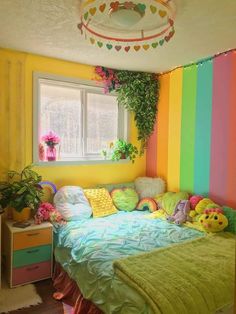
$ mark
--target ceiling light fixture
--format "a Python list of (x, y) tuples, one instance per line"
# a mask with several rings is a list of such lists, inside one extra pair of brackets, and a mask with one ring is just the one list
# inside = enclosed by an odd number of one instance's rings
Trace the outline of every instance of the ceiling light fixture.
[(105, 48), (109, 50), (122, 51), (139, 51), (143, 50), (147, 51), (148, 49), (160, 47), (169, 42), (175, 33), (174, 25), (174, 21), (176, 10), (174, 0), (155, 0), (127, 1), (123, 2), (117, 1), (92, 0), (81, 1), (80, 16), (80, 22), (77, 26), (81, 32), (90, 43), (100, 48)]

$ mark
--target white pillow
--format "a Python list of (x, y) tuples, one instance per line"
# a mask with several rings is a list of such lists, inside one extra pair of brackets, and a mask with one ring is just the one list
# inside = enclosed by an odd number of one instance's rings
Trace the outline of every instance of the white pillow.
[(85, 219), (89, 218), (92, 214), (92, 208), (91, 208), (87, 199), (84, 194), (83, 189), (77, 186), (65, 186), (60, 189), (57, 192), (54, 197), (54, 204), (56, 208), (60, 213), (66, 221)]
[(140, 177), (135, 180), (135, 188), (138, 193), (139, 194), (141, 199), (143, 198), (150, 197), (152, 198), (160, 194), (165, 192), (165, 182), (163, 179), (159, 178), (144, 177)]

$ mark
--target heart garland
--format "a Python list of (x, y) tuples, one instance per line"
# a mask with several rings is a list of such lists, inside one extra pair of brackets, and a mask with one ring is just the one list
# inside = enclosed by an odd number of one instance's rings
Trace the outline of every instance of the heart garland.
[[(89, 6), (82, 14), (81, 19), (81, 23), (77, 24), (77, 26), (81, 33), (81, 35), (88, 33), (96, 38), (90, 37), (89, 38), (90, 43), (100, 48), (106, 47), (110, 51), (114, 49), (118, 52), (122, 50), (122, 51), (126, 52), (133, 51), (137, 52), (142, 50), (147, 51), (151, 48), (155, 49), (159, 46), (163, 46), (165, 42), (168, 43), (175, 33), (174, 26), (174, 22), (172, 18), (168, 14), (165, 8), (161, 9), (154, 5), (150, 5), (149, 8), (151, 15), (157, 14), (162, 19), (166, 17), (168, 22), (171, 29), (168, 34), (166, 31), (158, 40), (159, 34), (152, 36), (153, 43), (147, 36), (148, 43), (145, 43), (145, 37), (146, 36), (142, 35), (142, 40), (137, 40), (137, 43), (132, 45), (127, 44), (123, 45), (119, 42), (119, 38), (110, 38), (102, 36), (101, 37), (95, 32), (91, 29), (90, 24), (96, 14), (108, 14), (112, 10), (113, 12), (124, 8), (130, 10), (137, 10), (144, 16), (148, 7), (143, 2), (135, 3), (131, 1), (126, 1), (122, 2), (118, 1), (114, 1), (109, 4), (103, 0), (96, 8), (96, 2)], [(133, 37), (129, 42), (134, 42)], [(108, 40), (107, 44), (104, 39), (104, 38)], [(142, 34), (144, 33), (142, 30)]]

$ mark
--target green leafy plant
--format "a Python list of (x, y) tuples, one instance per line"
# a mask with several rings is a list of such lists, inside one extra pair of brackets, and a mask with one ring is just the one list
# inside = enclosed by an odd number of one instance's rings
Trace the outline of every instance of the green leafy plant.
[(138, 154), (138, 150), (137, 147), (132, 144), (127, 142), (124, 140), (118, 139), (114, 144), (114, 145), (112, 148), (112, 152), (111, 159), (115, 161), (117, 161), (121, 159), (130, 159), (134, 164), (134, 161)]
[(16, 211), (21, 212), (23, 208), (28, 207), (35, 210), (37, 209), (41, 202), (41, 198), (43, 194), (42, 189), (39, 183), (41, 181), (42, 177), (37, 174), (34, 170), (32, 170), (33, 165), (26, 166), (21, 172), (13, 171), (8, 171), (8, 181), (4, 182), (0, 182), (0, 204), (3, 209), (7, 207), (13, 207)]
[(127, 71), (128, 70), (113, 70), (102, 67), (96, 67), (95, 72), (101, 77), (105, 87), (104, 92), (110, 92), (114, 90), (118, 93), (118, 104), (124, 106), (129, 111), (134, 113), (134, 117), (138, 132), (138, 139), (141, 143), (140, 154), (143, 155), (148, 139), (153, 132), (156, 120), (157, 110), (157, 105), (159, 97), (159, 88), (160, 86), (158, 78), (155, 74), (151, 73)]

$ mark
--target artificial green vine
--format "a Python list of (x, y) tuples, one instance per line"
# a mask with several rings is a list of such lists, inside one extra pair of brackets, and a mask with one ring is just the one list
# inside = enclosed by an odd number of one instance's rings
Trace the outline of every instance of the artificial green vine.
[(118, 94), (118, 104), (124, 106), (128, 111), (133, 112), (135, 121), (138, 131), (138, 139), (141, 143), (140, 154), (143, 154), (149, 137), (153, 132), (156, 119), (157, 109), (157, 105), (159, 97), (159, 81), (156, 75), (152, 73), (138, 72), (123, 70), (117, 70), (107, 69), (103, 67), (96, 67), (96, 73), (100, 75), (105, 85), (105, 90), (109, 92), (115, 89)]

